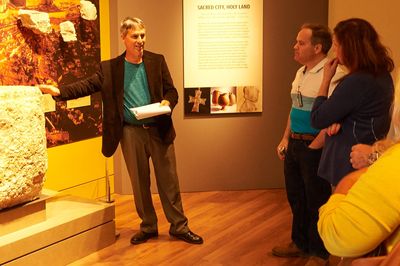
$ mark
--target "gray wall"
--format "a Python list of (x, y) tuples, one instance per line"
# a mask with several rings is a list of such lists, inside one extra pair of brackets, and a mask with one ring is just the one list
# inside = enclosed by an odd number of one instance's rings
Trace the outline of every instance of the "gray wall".
[[(177, 135), (175, 143), (181, 191), (235, 190), (272, 188), (284, 186), (282, 163), (276, 156), (275, 147), (279, 142), (286, 124), (290, 103), (289, 93), (292, 79), (299, 65), (293, 61), (293, 46), (299, 26), (305, 22), (315, 22), (327, 24), (328, 18), (328, 0), (306, 0), (302, 1), (284, 0), (265, 0), (264, 5), (263, 108), (263, 114), (247, 115), (215, 116), (211, 118), (185, 118), (182, 104), (183, 88), (183, 48), (182, 1), (172, 0), (148, 0), (144, 1), (132, 0), (110, 1), (111, 23), (111, 53), (114, 57), (124, 50), (118, 33), (119, 23), (126, 16), (142, 17), (147, 27), (147, 38), (146, 49), (164, 54), (176, 86), (181, 97), (180, 102), (174, 111), (173, 117)], [(119, 150), (115, 157), (116, 191), (130, 191), (126, 168)], [(152, 187), (154, 192), (154, 181)], [(123, 180), (119, 181), (120, 176)]]

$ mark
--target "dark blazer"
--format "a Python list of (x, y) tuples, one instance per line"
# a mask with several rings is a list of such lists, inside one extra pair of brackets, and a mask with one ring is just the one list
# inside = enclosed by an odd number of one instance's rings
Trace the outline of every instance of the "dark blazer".
[[(107, 158), (113, 155), (122, 136), (122, 131), (124, 124), (123, 106), (124, 84), (124, 68), (125, 52), (123, 54), (113, 59), (101, 62), (100, 69), (90, 77), (80, 81), (60, 87), (60, 96), (54, 98), (57, 100), (66, 100), (73, 99), (85, 96), (101, 91), (103, 103), (103, 127), (102, 152)], [(163, 55), (153, 53), (148, 51), (144, 51), (143, 60), (145, 67), (151, 99), (151, 103), (160, 102), (164, 99), (169, 101), (172, 111), (178, 102), (178, 95)], [(155, 118), (159, 135), (165, 144), (172, 143), (176, 136), (171, 117), (170, 115), (162, 115)]]
[(311, 115), (311, 122), (313, 127), (321, 129), (325, 128), (334, 123), (341, 123), (341, 128), (338, 134), (331, 136), (325, 135), (325, 142), (319, 165), (318, 174), (321, 177), (326, 179), (332, 184), (336, 186), (343, 177), (354, 170), (350, 162), (349, 158), (352, 146), (359, 143), (368, 144), (372, 144), (376, 141), (384, 138), (389, 131), (391, 119), (391, 110), (394, 94), (394, 85), (390, 73), (386, 72), (379, 75), (374, 75), (362, 72), (355, 72), (344, 77), (336, 87), (329, 99), (321, 96), (317, 97), (314, 103)]

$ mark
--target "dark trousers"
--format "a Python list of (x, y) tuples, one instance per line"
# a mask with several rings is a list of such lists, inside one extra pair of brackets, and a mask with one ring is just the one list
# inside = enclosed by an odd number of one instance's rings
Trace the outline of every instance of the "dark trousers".
[(287, 195), (293, 216), (292, 225), (292, 240), (298, 247), (308, 254), (326, 259), (329, 255), (323, 244), (317, 230), (318, 212), (319, 207), (327, 201), (331, 194), (331, 187), (328, 181), (317, 176), (318, 166), (322, 149), (317, 150), (308, 148), (310, 141), (290, 139), (284, 163), (284, 171)]

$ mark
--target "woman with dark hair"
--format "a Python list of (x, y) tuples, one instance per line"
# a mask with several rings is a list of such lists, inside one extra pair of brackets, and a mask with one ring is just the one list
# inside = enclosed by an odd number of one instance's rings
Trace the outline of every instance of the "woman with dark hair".
[[(390, 73), (395, 67), (387, 49), (380, 41), (378, 34), (370, 23), (365, 20), (357, 18), (352, 18), (338, 23), (334, 29), (333, 46), (337, 57), (324, 64), (324, 75), (318, 95), (313, 106), (311, 117), (313, 127), (322, 129), (328, 128), (318, 172), (319, 176), (326, 178), (334, 187), (347, 174), (354, 170), (349, 159), (352, 146), (359, 143), (370, 144), (385, 137), (390, 127), (390, 111), (394, 93), (393, 81)], [(348, 74), (340, 80), (332, 95), (328, 98), (328, 91), (331, 80), (335, 73), (338, 64), (342, 65), (347, 68)]]

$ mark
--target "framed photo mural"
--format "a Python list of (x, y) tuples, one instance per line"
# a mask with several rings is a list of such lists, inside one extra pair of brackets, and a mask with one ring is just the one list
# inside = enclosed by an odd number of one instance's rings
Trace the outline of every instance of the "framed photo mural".
[[(0, 79), (1, 85), (23, 85), (32, 86), (40, 84), (51, 84), (57, 86), (70, 83), (87, 77), (96, 71), (100, 60), (100, 27), (98, 14), (99, 0), (9, 0), (0, 2)], [(45, 109), (47, 147), (74, 142), (101, 135), (102, 111), (101, 95), (96, 94), (83, 98), (66, 102), (56, 102), (48, 95), (43, 95), (43, 102)]]
[(263, 45), (263, 0), (183, 0), (184, 24), (184, 108), (185, 116), (207, 115), (235, 113), (262, 112), (262, 75)]

